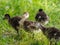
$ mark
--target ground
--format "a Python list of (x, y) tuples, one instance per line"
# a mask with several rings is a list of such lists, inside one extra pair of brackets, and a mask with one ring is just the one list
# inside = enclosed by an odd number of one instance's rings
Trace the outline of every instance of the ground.
[[(29, 19), (28, 20), (36, 21), (35, 20), (35, 16), (38, 11), (38, 9), (42, 8), (49, 17), (49, 23), (45, 26), (50, 27), (55, 27), (59, 29), (60, 29), (60, 0), (0, 0), (0, 45), (43, 45), (41, 44), (45, 45), (49, 45), (49, 40), (44, 36), (42, 32), (36, 33), (35, 34), (34, 39), (32, 39), (31, 33), (25, 32), (24, 30), (20, 31), (18, 32), (20, 32), (20, 36), (18, 37), (15, 30), (8, 24), (7, 20), (3, 20), (4, 14), (8, 13), (8, 15), (9, 13), (11, 17), (17, 16), (21, 16), (24, 12), (28, 11), (30, 15)], [(58, 45), (60, 45), (60, 41), (59, 40)]]

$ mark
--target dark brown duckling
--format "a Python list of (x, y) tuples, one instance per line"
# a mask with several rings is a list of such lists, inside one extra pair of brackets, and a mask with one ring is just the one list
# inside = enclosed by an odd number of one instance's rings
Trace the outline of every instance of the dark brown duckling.
[(18, 28), (20, 24), (18, 23), (21, 19), (21, 18), (17, 16), (12, 18), (11, 18), (9, 14), (5, 14), (4, 19), (7, 19), (9, 24), (17, 31), (18, 34)]
[(44, 25), (48, 23), (49, 19), (49, 18), (43, 10), (44, 9), (39, 9), (38, 13), (36, 14), (35, 19), (38, 23), (39, 22)]
[(57, 45), (57, 41), (59, 41), (60, 39), (60, 30), (54, 27), (48, 27), (48, 28), (41, 25), (40, 24), (40, 28), (43, 33), (50, 41), (50, 45), (52, 45), (53, 39), (55, 40), (55, 45)]
[(26, 20), (25, 22), (24, 20), (23, 27), (24, 29), (31, 32), (35, 30), (38, 30), (39, 28), (39, 23), (38, 22), (30, 21)]
[[(5, 14), (4, 19), (7, 19), (9, 24), (16, 30), (19, 35), (19, 31), (18, 31), (20, 28), (19, 29), (20, 25), (22, 25), (23, 21), (24, 23), (24, 19), (25, 20), (30, 16), (26, 14), (26, 12), (21, 16), (16, 16), (11, 18), (9, 14)], [(20, 24), (20, 23), (21, 23), (21, 24)]]
[(35, 31), (40, 32), (39, 27), (39, 23), (34, 21), (25, 20), (23, 24), (23, 29), (27, 32), (31, 33), (32, 34), (32, 38), (34, 38), (34, 32), (37, 32)]

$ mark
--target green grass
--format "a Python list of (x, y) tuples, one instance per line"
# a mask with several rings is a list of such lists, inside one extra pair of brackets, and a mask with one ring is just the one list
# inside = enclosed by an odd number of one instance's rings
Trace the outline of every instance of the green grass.
[[(46, 26), (50, 27), (54, 27), (53, 26), (59, 29), (60, 29), (60, 1), (58, 0), (0, 0), (0, 45), (43, 45), (41, 44), (45, 45), (49, 45), (48, 42), (49, 44), (49, 40), (41, 33), (43, 32), (36, 33), (35, 35), (35, 39), (32, 39), (31, 34), (32, 33), (28, 33), (24, 31), (21, 31), (21, 33), (19, 37), (17, 35), (15, 30), (10, 26), (6, 20), (3, 20), (4, 14), (9, 13), (11, 17), (17, 16), (21, 16), (24, 12), (28, 11), (30, 15), (29, 20), (35, 21), (35, 19), (34, 18), (38, 10), (38, 9), (42, 8), (46, 13), (49, 17), (49, 19), (50, 19), (48, 24)], [(60, 45), (60, 41), (59, 40), (58, 45)], [(21, 39), (20, 40), (20, 38), (21, 38)]]

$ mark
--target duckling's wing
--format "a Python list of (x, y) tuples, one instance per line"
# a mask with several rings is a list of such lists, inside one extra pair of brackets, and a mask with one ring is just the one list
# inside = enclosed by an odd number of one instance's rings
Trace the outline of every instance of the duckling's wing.
[(19, 26), (19, 22), (21, 19), (21, 18), (17, 16), (10, 19), (12, 20), (10, 22), (13, 27), (15, 27)]
[(12, 19), (19, 21), (21, 20), (21, 17), (17, 16), (12, 18)]
[(60, 30), (56, 29), (58, 28), (52, 27), (47, 29), (49, 30), (47, 32), (49, 37), (52, 38), (59, 38), (60, 36)]
[(31, 30), (35, 30), (39, 27), (36, 25), (36, 22), (30, 21), (25, 21), (24, 24), (24, 28), (27, 29)]

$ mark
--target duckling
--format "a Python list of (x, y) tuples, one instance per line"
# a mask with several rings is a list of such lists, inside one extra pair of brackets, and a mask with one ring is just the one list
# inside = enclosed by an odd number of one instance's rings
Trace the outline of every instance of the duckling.
[(60, 30), (54, 27), (46, 27), (40, 24), (39, 28), (40, 28), (43, 33), (50, 41), (50, 45), (52, 45), (53, 40), (55, 43), (55, 45), (57, 45), (57, 41), (59, 41), (60, 39)]
[(31, 33), (32, 35), (32, 40), (34, 37), (34, 32), (40, 32), (41, 30), (39, 28), (39, 23), (34, 21), (25, 20), (23, 24), (23, 29), (27, 32)]
[(44, 25), (48, 23), (49, 19), (49, 18), (43, 10), (44, 9), (39, 9), (38, 13), (36, 14), (35, 19), (38, 23), (39, 22)]
[(38, 29), (38, 25), (37, 27), (38, 23), (33, 21), (25, 20), (23, 24), (23, 28), (27, 31), (30, 31), (31, 32)]
[(17, 26), (18, 28), (20, 24), (17, 22), (21, 20), (21, 18), (17, 16), (12, 18), (11, 18), (9, 14), (5, 14), (4, 19), (7, 19), (9, 24), (17, 31), (18, 34), (18, 29)]
[(25, 20), (30, 16), (26, 14), (29, 14), (27, 13), (27, 12), (23, 14), (25, 15), (20, 16), (16, 16), (11, 18), (9, 14), (5, 14), (4, 19), (7, 19), (9, 24), (10, 24), (17, 32), (19, 36), (19, 31), (17, 30), (21, 29), (19, 28), (20, 26), (20, 24), (21, 26), (24, 21)]

